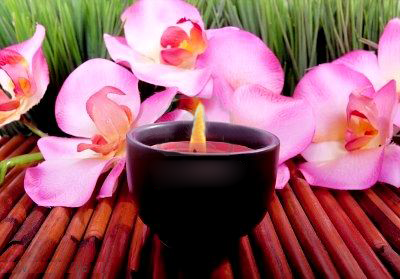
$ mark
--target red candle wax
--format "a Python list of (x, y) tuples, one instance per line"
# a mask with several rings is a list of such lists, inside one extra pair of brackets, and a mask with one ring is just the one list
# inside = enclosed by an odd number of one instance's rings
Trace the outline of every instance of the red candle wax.
[[(207, 153), (230, 153), (243, 152), (253, 150), (250, 148), (242, 145), (234, 144), (223, 142), (207, 141), (206, 146)], [(152, 146), (158, 149), (169, 151), (184, 152), (191, 153), (189, 146), (190, 145), (189, 141), (180, 141), (178, 142), (170, 142), (159, 144)]]

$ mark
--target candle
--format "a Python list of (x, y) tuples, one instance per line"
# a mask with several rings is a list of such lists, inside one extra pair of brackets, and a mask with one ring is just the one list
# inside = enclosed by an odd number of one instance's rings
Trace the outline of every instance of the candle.
[(204, 114), (204, 107), (200, 102), (196, 109), (190, 141), (169, 142), (160, 144), (153, 145), (153, 147), (159, 149), (167, 151), (185, 152), (202, 153), (211, 153), (215, 154), (222, 153), (235, 153), (244, 152), (252, 150), (252, 149), (242, 145), (223, 142), (213, 141), (206, 141), (206, 126)]
[(279, 150), (279, 139), (270, 133), (258, 129), (225, 123), (210, 122), (204, 123), (204, 108), (200, 105), (196, 110), (194, 122), (182, 121), (153, 124), (137, 128), (127, 135), (127, 171), (128, 181), (141, 218), (160, 238), (166, 244), (184, 252), (202, 254), (198, 251), (206, 251), (207, 256), (213, 254), (216, 247), (226, 245), (230, 246), (232, 241), (249, 232), (264, 216), (273, 193), (276, 178)]

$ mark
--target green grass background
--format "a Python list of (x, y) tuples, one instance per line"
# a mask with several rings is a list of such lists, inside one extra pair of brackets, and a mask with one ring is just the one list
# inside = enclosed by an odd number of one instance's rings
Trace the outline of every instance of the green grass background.
[[(329, 61), (352, 49), (374, 49), (384, 26), (390, 18), (400, 15), (400, 5), (398, 0), (188, 0), (199, 8), (208, 27), (215, 28), (230, 25), (238, 26), (251, 32), (263, 39), (279, 58), (285, 70), (286, 76), (284, 95), (291, 95), (296, 83), (303, 75), (307, 69), (317, 64)], [(46, 26), (47, 34), (44, 49), (51, 72), (51, 83), (45, 97), (39, 106), (35, 107), (31, 114), (42, 129), (53, 133), (58, 131), (54, 119), (54, 101), (61, 85), (70, 72), (80, 64), (88, 59), (96, 57), (108, 57), (102, 37), (104, 33), (121, 34), (122, 30), (120, 15), (124, 8), (132, 3), (132, 0), (0, 0), (0, 48), (25, 39), (32, 35), (37, 22)], [(12, 125), (6, 128), (8, 133), (12, 133), (18, 126)]]

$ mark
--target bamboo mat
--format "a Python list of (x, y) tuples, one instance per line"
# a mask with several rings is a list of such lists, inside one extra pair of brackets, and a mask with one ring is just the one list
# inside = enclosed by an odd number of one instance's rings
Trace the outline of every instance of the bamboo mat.
[[(213, 278), (381, 278), (400, 278), (400, 190), (382, 184), (369, 190), (356, 192), (342, 191), (330, 191), (318, 188), (312, 188), (295, 172), (295, 167), (291, 166), (292, 179), (287, 187), (274, 195), (268, 214), (250, 235), (243, 237), (230, 255), (206, 277)], [(171, 263), (168, 250), (147, 228), (136, 215), (136, 209), (127, 190), (126, 183), (122, 182), (121, 189), (115, 197), (97, 201), (93, 200), (77, 210), (59, 207), (45, 208), (35, 205), (23, 190), (24, 168), (14, 168), (8, 172), (4, 185), (0, 189), (0, 278), (64, 278), (189, 278)], [(0, 139), (0, 159), (37, 151), (35, 147), (36, 138), (18, 137)]]

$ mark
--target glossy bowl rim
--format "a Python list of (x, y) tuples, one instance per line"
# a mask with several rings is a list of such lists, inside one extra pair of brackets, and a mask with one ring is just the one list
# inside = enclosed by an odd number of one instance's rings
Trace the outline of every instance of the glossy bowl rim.
[(220, 122), (206, 122), (209, 124), (216, 125), (220, 125), (224, 126), (228, 128), (238, 127), (244, 129), (250, 129), (270, 139), (270, 144), (263, 147), (246, 151), (235, 152), (207, 153), (198, 153), (186, 152), (172, 151), (160, 149), (144, 143), (138, 140), (137, 137), (142, 131), (150, 129), (154, 129), (162, 126), (164, 127), (173, 126), (178, 124), (183, 125), (193, 125), (193, 121), (172, 121), (170, 122), (166, 122), (149, 124), (134, 128), (128, 132), (126, 137), (127, 145), (136, 145), (149, 151), (158, 152), (162, 153), (166, 155), (180, 155), (184, 156), (207, 157), (207, 156), (214, 157), (219, 157), (261, 153), (271, 151), (275, 149), (279, 149), (280, 145), (280, 141), (278, 137), (272, 133), (264, 130), (252, 127), (247, 126), (228, 123)]

